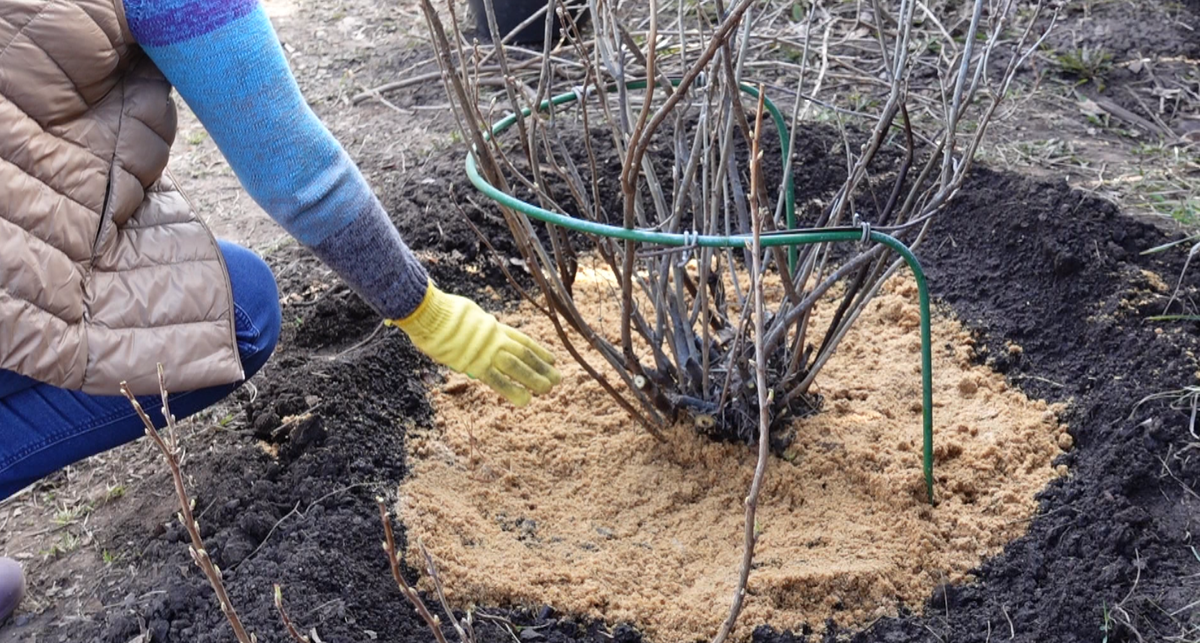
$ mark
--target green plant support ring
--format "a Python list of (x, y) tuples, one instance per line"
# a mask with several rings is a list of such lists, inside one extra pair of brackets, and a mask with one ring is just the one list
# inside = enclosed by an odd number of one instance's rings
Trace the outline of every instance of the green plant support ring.
[[(796, 229), (793, 183), (789, 175), (785, 195), (786, 214), (789, 230), (762, 236), (760, 242), (763, 247), (789, 246), (789, 269), (795, 271), (796, 246), (817, 243), (862, 241), (865, 230), (871, 241), (888, 246), (903, 258), (914, 273), (919, 294), (923, 399), (923, 473), (929, 500), (933, 504), (933, 422), (930, 300), (925, 275), (916, 257), (908, 247), (892, 236), (864, 227), (837, 227), (817, 229)], [(503, 192), (486, 181), (478, 171), (474, 153), (466, 155), (465, 169), (471, 183), (493, 201), (540, 221), (588, 234), (661, 246), (681, 247), (691, 245), (720, 248), (742, 248), (752, 244), (752, 235), (687, 235), (621, 227), (584, 220), (529, 204)], [(789, 156), (789, 136), (787, 124), (781, 112), (768, 98), (763, 97), (764, 104), (771, 116), (781, 139), (781, 151), (785, 164)], [(545, 111), (554, 106), (579, 100), (580, 96), (572, 92), (558, 95), (542, 102), (538, 111)], [(495, 122), (488, 137), (500, 134), (516, 123), (518, 115), (513, 114)], [(741, 91), (757, 99), (759, 92), (755, 87), (742, 84)], [(626, 83), (627, 89), (644, 89), (647, 84), (645, 80)], [(532, 113), (527, 107), (519, 116), (526, 117)]]

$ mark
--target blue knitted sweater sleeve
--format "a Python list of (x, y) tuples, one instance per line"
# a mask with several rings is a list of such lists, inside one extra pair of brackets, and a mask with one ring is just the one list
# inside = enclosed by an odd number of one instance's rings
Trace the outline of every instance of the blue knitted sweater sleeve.
[(127, 21), (134, 38), (193, 110), (254, 200), (290, 234), (315, 253), (386, 318), (403, 318), (415, 310), (424, 296), (428, 281), (422, 267), (406, 246), (356, 165), (306, 103), (288, 66), (277, 37), (259, 0), (123, 0)]

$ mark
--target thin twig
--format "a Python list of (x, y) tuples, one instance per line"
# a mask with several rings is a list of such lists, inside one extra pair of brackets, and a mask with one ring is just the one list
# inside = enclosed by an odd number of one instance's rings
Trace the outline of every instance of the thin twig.
[[(145, 431), (163, 456), (171, 473), (176, 495), (180, 502), (181, 511), (177, 516), (190, 536), (191, 542), (189, 549), (192, 559), (210, 582), (223, 613), (229, 622), (239, 643), (255, 643), (256, 637), (247, 633), (225, 589), (220, 569), (211, 561), (200, 534), (199, 524), (193, 516), (194, 502), (187, 493), (176, 450), (177, 445), (169, 445), (161, 436), (125, 381), (120, 383), (120, 389), (129, 401), (143, 423)], [(176, 435), (174, 416), (170, 412), (163, 366), (158, 363), (157, 368), (162, 400), (162, 412), (170, 435)]]
[(732, 632), (744, 603), (747, 582), (752, 565), (754, 550), (758, 535), (755, 518), (758, 499), (764, 477), (769, 456), (770, 398), (767, 386), (767, 357), (764, 344), (764, 310), (761, 258), (761, 239), (764, 211), (759, 208), (756, 189), (761, 179), (761, 155), (760, 142), (764, 101), (764, 94), (760, 85), (751, 157), (751, 201), (753, 218), (751, 288), (754, 300), (755, 356), (756, 384), (759, 412), (758, 458), (749, 493), (745, 500), (745, 539), (738, 581), (729, 615), (712, 643), (723, 643)]
[(418, 547), (426, 565), (426, 570), (434, 587), (436, 595), (443, 610), (450, 618), (452, 624), (463, 643), (474, 643), (476, 639), (471, 619), (471, 612), (467, 612), (466, 616), (461, 623), (454, 618), (453, 613), (446, 599), (443, 585), (434, 560), (422, 541), (418, 540)]
[(311, 643), (309, 638), (298, 631), (293, 624), (284, 607), (281, 586), (278, 584), (274, 584), (274, 602), (286, 631), (290, 635), (292, 639), (298, 643)]
[(429, 628), (437, 643), (447, 643), (441, 629), (439, 616), (431, 614), (415, 588), (408, 585), (401, 574), (398, 555), (396, 551), (394, 536), (389, 513), (386, 508), (382, 498), (377, 498), (378, 505), (385, 534), (385, 540), (383, 548), (387, 556), (391, 573), (401, 592)]

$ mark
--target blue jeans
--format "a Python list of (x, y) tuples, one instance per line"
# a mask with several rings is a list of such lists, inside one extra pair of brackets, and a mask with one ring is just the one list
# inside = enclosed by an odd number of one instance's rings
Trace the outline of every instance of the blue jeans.
[[(95, 396), (51, 386), (9, 371), (0, 370), (0, 501), (31, 483), (72, 463), (131, 441), (144, 435), (144, 427), (127, 399), (122, 396)], [(277, 285), (270, 269), (253, 251), (220, 240), (219, 244), (229, 270), (233, 294), (237, 344), (245, 375), (248, 379), (266, 363), (279, 337), (281, 318)], [(172, 394), (169, 399), (172, 413), (179, 419), (198, 412), (224, 398), (239, 387), (240, 383)], [(138, 399), (159, 428), (164, 425), (159, 395)]]

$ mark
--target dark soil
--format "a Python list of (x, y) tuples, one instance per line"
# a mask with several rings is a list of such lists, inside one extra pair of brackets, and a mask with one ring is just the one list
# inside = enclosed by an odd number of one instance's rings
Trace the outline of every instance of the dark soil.
[[(1200, 614), (1183, 608), (1200, 597), (1200, 560), (1191, 549), (1200, 480), (1200, 458), (1188, 451), (1188, 415), (1164, 401), (1135, 406), (1145, 396), (1195, 383), (1197, 324), (1147, 323), (1146, 316), (1162, 313), (1167, 296), (1154, 290), (1143, 268), (1173, 284), (1182, 267), (1183, 251), (1144, 256), (1139, 252), (1173, 238), (1153, 225), (1127, 218), (1105, 202), (1057, 184), (978, 169), (920, 249), (934, 294), (980, 335), (981, 357), (1035, 397), (1070, 403), (1067, 418), (1078, 447), (1063, 458), (1073, 474), (1047, 488), (1028, 534), (981, 567), (976, 584), (939, 588), (929, 599), (926, 616), (885, 619), (858, 633), (833, 624), (795, 635), (759, 628), (754, 640), (955, 641), (1098, 641), (1109, 610), (1108, 641), (1160, 640), (1195, 625)], [(286, 301), (284, 335), (273, 361), (237, 399), (247, 412), (246, 430), (221, 432), (190, 453), (185, 467), (193, 480), (203, 533), (246, 623), (264, 643), (284, 641), (272, 601), (272, 584), (282, 584), (292, 619), (327, 643), (358, 641), (428, 641), (424, 625), (403, 601), (388, 572), (375, 498), (390, 497), (405, 474), (405, 433), (412, 426), (429, 426), (432, 414), (424, 391), (440, 376), (396, 331), (378, 327), (369, 309), (300, 249), (289, 249), (272, 256)], [(185, 534), (174, 520), (170, 495), (160, 505), (99, 536), (128, 558), (128, 578), (99, 598), (106, 606), (69, 623), (32, 622), (37, 640), (129, 642), (145, 630), (153, 641), (216, 642), (232, 637), (204, 579), (189, 561)], [(517, 256), (497, 215), (464, 181), (458, 149), (434, 157), (385, 202), (411, 245), (429, 254), (430, 271), (443, 286), (502, 306), (516, 297), (493, 260), (455, 210), (457, 201), (506, 259)], [(483, 641), (638, 641), (632, 628), (581, 623), (547, 609), (529, 612), (483, 609), (496, 618), (477, 623)], [(800, 136), (799, 201), (826, 196), (840, 183), (839, 138), (822, 128)], [(1189, 275), (1175, 311), (1194, 312), (1197, 278)], [(483, 297), (488, 286), (503, 294), (503, 302)], [(1118, 606), (1133, 627), (1116, 624)], [(274, 458), (259, 446), (260, 439), (279, 451)]]
[[(1054, 60), (1089, 58), (1093, 62), (1088, 73), (1063, 69), (1064, 75), (1082, 83), (1078, 90), (1084, 95), (1098, 101), (1106, 111), (1113, 112), (1108, 106), (1113, 103), (1134, 115), (1130, 117), (1117, 110), (1107, 124), (1113, 127), (1158, 137), (1166, 134), (1158, 123), (1166, 125), (1175, 136), (1200, 131), (1200, 105), (1193, 99), (1197, 77), (1196, 59), (1200, 56), (1200, 0), (1185, 0), (1181, 2), (1097, 2), (1069, 3), (1064, 6), (1059, 25), (1046, 42)], [(1167, 135), (1168, 142), (1176, 137)]]
[[(852, 637), (856, 641), (925, 641), (936, 635), (947, 641), (1013, 640), (1070, 642), (1101, 640), (1105, 611), (1119, 606), (1129, 614), (1129, 626), (1110, 622), (1107, 641), (1163, 640), (1194, 628), (1200, 615), (1192, 604), (1200, 595), (1200, 563), (1190, 538), (1199, 517), (1200, 460), (1183, 454), (1189, 449), (1188, 415), (1160, 401), (1137, 405), (1145, 396), (1196, 384), (1197, 325), (1151, 323), (1145, 317), (1162, 314), (1168, 296), (1155, 292), (1143, 269), (1155, 272), (1172, 285), (1180, 272), (1184, 251), (1146, 256), (1139, 253), (1171, 238), (1152, 225), (1123, 216), (1109, 203), (1070, 189), (1063, 183), (1035, 181), (979, 169), (932, 231), (932, 242), (920, 250), (934, 293), (981, 336), (983, 358), (1033, 397), (1070, 403), (1066, 417), (1077, 447), (1062, 459), (1072, 472), (1042, 493), (1040, 510), (1026, 534), (981, 567), (979, 583), (940, 590), (931, 599), (927, 619), (887, 619)], [(1197, 279), (1192, 272), (1185, 281), (1185, 310), (1194, 310)]]

